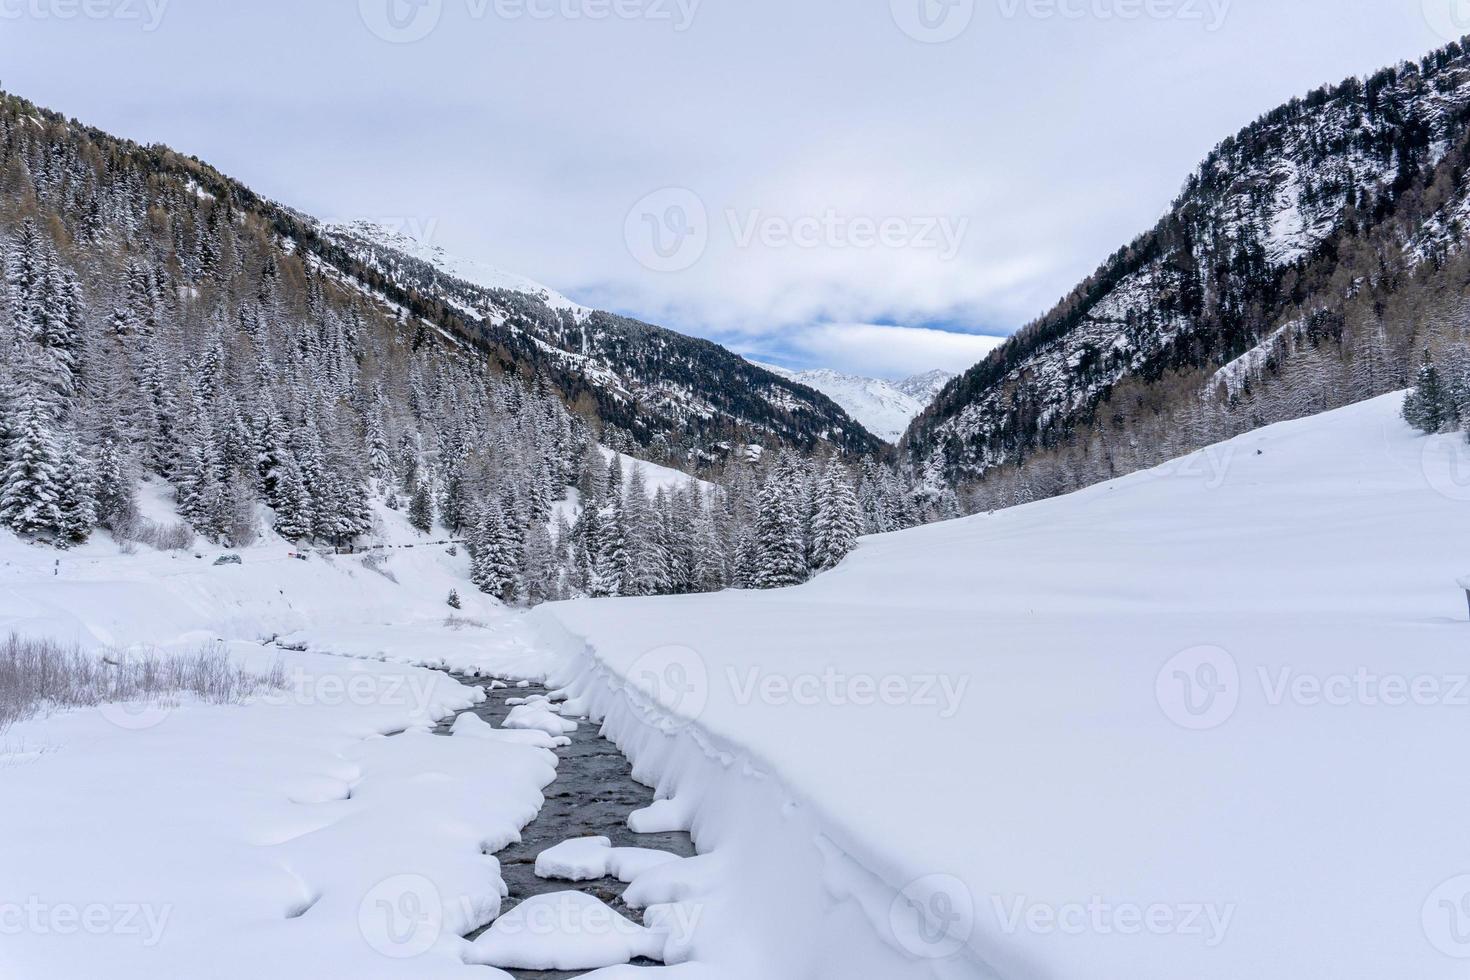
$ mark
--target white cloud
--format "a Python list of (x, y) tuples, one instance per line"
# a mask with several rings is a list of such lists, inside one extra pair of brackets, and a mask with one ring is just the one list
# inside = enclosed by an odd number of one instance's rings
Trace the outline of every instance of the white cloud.
[(971, 367), (1004, 342), (1004, 338), (913, 327), (869, 324), (823, 324), (795, 328), (775, 334), (754, 345), (739, 343), (732, 344), (754, 357), (800, 367), (822, 366), (856, 375), (897, 380), (936, 369), (960, 373)]

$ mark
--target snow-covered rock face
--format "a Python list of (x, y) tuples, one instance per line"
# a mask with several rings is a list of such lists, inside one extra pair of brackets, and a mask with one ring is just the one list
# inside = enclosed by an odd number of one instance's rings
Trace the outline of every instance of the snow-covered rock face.
[(643, 445), (664, 438), (703, 463), (719, 458), (718, 446), (755, 438), (783, 446), (808, 449), (822, 442), (860, 453), (877, 449), (876, 440), (844, 413), (783, 376), (764, 371), (718, 345), (604, 311), (589, 309), (526, 277), (463, 258), (399, 232), (366, 222), (317, 226), (335, 250), (326, 250), (322, 260), (351, 282), (366, 289), (365, 274), (454, 312), (465, 334), (495, 347), (497, 354), (538, 372), (573, 397), (591, 400), (601, 420), (628, 431)]
[(502, 290), (524, 294), (538, 299), (552, 309), (569, 312), (579, 319), (584, 319), (592, 310), (525, 276), (451, 254), (441, 247), (369, 221), (353, 221), (323, 226), (326, 232), (349, 240), (353, 238), (390, 249), (425, 262), (446, 275), (491, 290)]
[(768, 365), (760, 366), (820, 392), (834, 401), (855, 420), (874, 435), (887, 442), (896, 443), (910, 424), (933, 400), (955, 375), (938, 369), (897, 382), (850, 375), (826, 369), (797, 372)]
[[(1461, 193), (1431, 214), (1393, 215), (1394, 206), (1413, 197), (1463, 140), (1470, 111), (1470, 60), (1456, 46), (1425, 59), (1313, 94), (1283, 106), (1220, 145), (1189, 179), (1161, 224), (1121, 250), (1061, 304), (960, 380), (912, 433), (912, 450), (923, 461), (938, 457), (951, 478), (966, 482), (1003, 463), (1085, 433), (1102, 403), (1127, 426), (1129, 406), (1105, 400), (1119, 385), (1148, 386), (1169, 372), (1205, 369), (1205, 377), (1269, 339), (1293, 315), (1301, 296), (1288, 287), (1295, 266), (1310, 265), (1323, 282), (1348, 249), (1332, 250), (1334, 235), (1380, 235), (1399, 245), (1408, 265), (1461, 248), (1470, 207)], [(1342, 287), (1326, 286), (1313, 299), (1322, 307), (1344, 300)]]

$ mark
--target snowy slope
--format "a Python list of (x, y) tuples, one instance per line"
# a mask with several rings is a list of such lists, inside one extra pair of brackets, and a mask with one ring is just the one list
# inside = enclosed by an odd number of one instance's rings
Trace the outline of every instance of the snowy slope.
[(399, 252), (429, 264), (444, 274), (474, 285), (494, 290), (505, 290), (534, 296), (553, 309), (567, 311), (582, 319), (592, 311), (553, 290), (520, 274), (506, 271), (484, 263), (454, 255), (438, 246), (368, 221), (354, 221), (349, 223), (325, 225), (326, 232), (343, 234)]
[[(848, 977), (1037, 977), (1136, 980), (1411, 976), (1425, 980), (1461, 978), (1470, 946), (1451, 917), (1470, 891), (1470, 839), (1464, 831), (1470, 776), (1463, 763), (1467, 667), (1464, 592), (1455, 583), (1470, 567), (1457, 527), (1464, 522), (1463, 437), (1419, 438), (1397, 417), (1402, 396), (1389, 396), (1320, 417), (1273, 426), (1152, 471), (1016, 510), (870, 539), (841, 567), (806, 586), (782, 592), (561, 604), (531, 614), (568, 651), (573, 689), (598, 700), (644, 772), (704, 836), (734, 849), (741, 835), (721, 786), (742, 777), (756, 797), (789, 800), (761, 831), (788, 865), (826, 867), (828, 892), (802, 917), (794, 884), (779, 915), (760, 916), (761, 926), (802, 932), (800, 946), (835, 956)], [(887, 939), (891, 957), (846, 962), (863, 941), (841, 917), (853, 906)]]
[[(505, 890), (494, 854), (537, 813), (557, 763), (547, 741), (532, 733), (489, 730), (430, 736), (433, 722), (485, 699), (480, 690), (411, 663), (448, 666), (506, 677), (540, 677), (545, 663), (525, 645), (514, 617), (467, 585), (465, 556), (418, 535), (397, 512), (382, 510), (379, 550), (368, 557), (314, 553), (299, 561), (295, 547), (273, 536), (238, 552), (241, 564), (215, 566), (220, 548), (123, 553), (104, 532), (67, 553), (31, 546), (0, 530), (0, 633), (59, 639), (118, 657), (140, 647), (168, 656), (216, 644), (253, 673), (283, 667), (284, 686), (231, 705), (202, 704), (185, 695), (177, 703), (113, 705), (42, 715), (0, 731), (0, 796), (15, 804), (0, 808), (0, 865), (5, 868), (0, 974), (7, 977), (220, 978), (501, 978), (506, 974), (465, 965), (462, 935), (496, 917)], [(147, 484), (143, 510), (155, 520), (174, 518), (166, 487)], [(461, 591), (463, 608), (450, 621), (449, 589)]]
[(910, 424), (933, 400), (954, 375), (937, 370), (896, 382), (850, 375), (826, 369), (797, 372), (767, 364), (758, 364), (764, 368), (827, 395), (868, 431), (887, 442), (896, 443)]

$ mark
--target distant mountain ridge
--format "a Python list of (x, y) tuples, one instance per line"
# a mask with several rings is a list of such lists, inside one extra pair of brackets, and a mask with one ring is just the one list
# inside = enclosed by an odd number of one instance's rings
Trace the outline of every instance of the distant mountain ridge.
[(895, 382), (846, 374), (826, 369), (797, 372), (771, 365), (760, 364), (759, 366), (825, 394), (840, 406), (869, 432), (888, 443), (896, 443), (910, 424), (956, 375), (938, 369)]
[(755, 365), (714, 343), (608, 312), (588, 309), (525, 277), (452, 256), (444, 250), (368, 223), (314, 225), (330, 247), (324, 255), (343, 275), (368, 289), (402, 294), (432, 312), (429, 319), (492, 350), (507, 369), (542, 376), (562, 392), (575, 411), (626, 433), (625, 438), (663, 458), (678, 459), (694, 466), (717, 463), (739, 445), (751, 443), (810, 451), (823, 444), (860, 457), (880, 451), (881, 444), (828, 397)]

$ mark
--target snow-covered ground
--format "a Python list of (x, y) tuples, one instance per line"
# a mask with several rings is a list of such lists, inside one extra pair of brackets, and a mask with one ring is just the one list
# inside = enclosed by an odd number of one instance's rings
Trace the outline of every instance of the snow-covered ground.
[(1470, 631), (1460, 578), (1470, 571), (1461, 528), (1470, 492), (1463, 436), (1417, 437), (1398, 417), (1401, 395), (1273, 427), (1159, 468), (1054, 501), (868, 540), (843, 566), (803, 587), (777, 593), (575, 602), (534, 612), (541, 634), (567, 656), (557, 675), (599, 717), (667, 800), (645, 817), (693, 829), (703, 856), (655, 871), (635, 887), (645, 901), (700, 900), (705, 916), (692, 948), (695, 962), (736, 964), (725, 976), (1158, 978), (1463, 977), (1470, 946), (1469, 770), (1464, 764)]
[[(482, 700), (482, 691), (407, 662), (442, 664), (508, 677), (540, 675), (511, 615), (466, 586), (463, 557), (427, 541), (386, 509), (375, 571), (359, 556), (291, 557), (292, 547), (274, 536), (238, 552), (242, 564), (215, 566), (221, 548), (125, 554), (105, 534), (61, 555), (0, 532), (0, 632), (76, 642), (88, 650), (146, 647), (164, 656), (222, 642), (235, 660), (262, 674), (281, 664), (286, 684), (229, 707), (197, 703), (114, 705), (44, 715), (0, 731), (0, 814), (0, 975), (8, 977), (393, 977), (504, 976), (464, 965), (464, 934), (497, 915), (503, 886), (494, 856), (536, 813), (556, 768), (550, 739), (537, 733), (457, 728), (453, 738), (427, 734), (434, 721)], [(172, 507), (156, 483), (143, 501), (146, 514), (167, 519)], [(465, 607), (457, 613), (445, 601), (457, 587)]]

